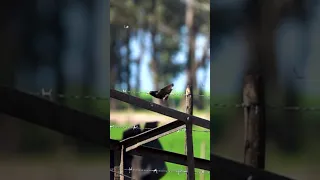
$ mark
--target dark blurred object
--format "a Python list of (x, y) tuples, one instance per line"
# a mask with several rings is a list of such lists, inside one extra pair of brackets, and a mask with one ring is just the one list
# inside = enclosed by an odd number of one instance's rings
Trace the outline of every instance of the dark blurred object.
[[(128, 168), (137, 169), (142, 169), (155, 170), (153, 169), (162, 170), (167, 170), (167, 168), (164, 161), (158, 159), (147, 157), (133, 156), (125, 153), (124, 156), (124, 169), (130, 169)], [(131, 178), (128, 178), (128, 177), (141, 179), (142, 180), (158, 180), (162, 178), (166, 173), (167, 172), (161, 172), (153, 173), (151, 172), (133, 171), (131, 173), (128, 171), (124, 171), (124, 175), (129, 176), (123, 178), (126, 180)], [(127, 130), (123, 132), (123, 139), (124, 139), (137, 135), (141, 133), (157, 127), (158, 126), (158, 122), (156, 121), (154, 122), (150, 122), (146, 123), (143, 131), (142, 132), (139, 124), (138, 124)], [(161, 142), (157, 139), (155, 140), (145, 144), (144, 146), (146, 146), (163, 150), (163, 148), (160, 143)], [(114, 168), (114, 153), (112, 150), (110, 153), (110, 168)], [(111, 172), (110, 179), (114, 179), (114, 174), (112, 173)]]
[[(142, 166), (141, 164), (142, 169), (146, 169), (155, 170), (153, 169), (162, 170), (167, 170), (167, 166), (166, 166), (164, 161), (154, 158), (147, 157), (142, 159)], [(160, 172), (156, 173), (150, 173), (141, 177), (142, 180), (158, 180), (165, 176), (166, 172)], [(163, 150), (163, 148), (158, 138), (155, 140), (145, 144), (145, 146), (146, 146)], [(144, 132), (154, 128), (158, 127), (158, 122), (156, 121), (154, 122), (150, 122), (146, 123), (143, 132)]]
[[(140, 134), (142, 132), (139, 124), (136, 125), (132, 127), (135, 127), (133, 128), (127, 129), (127, 130), (123, 132), (123, 139), (124, 139)], [(137, 169), (136, 167), (132, 167), (132, 162), (134, 157), (133, 156), (126, 153), (124, 155), (124, 169), (129, 169), (131, 166), (133, 169)], [(124, 171), (124, 174), (127, 176), (132, 177), (132, 174), (128, 171)], [(130, 180), (130, 178), (126, 177), (123, 178), (126, 180)]]

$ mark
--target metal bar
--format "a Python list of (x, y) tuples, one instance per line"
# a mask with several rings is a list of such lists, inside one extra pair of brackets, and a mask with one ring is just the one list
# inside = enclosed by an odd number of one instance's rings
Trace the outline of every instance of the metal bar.
[(126, 149), (126, 151), (129, 151), (142, 145), (152, 141), (159, 138), (175, 132), (184, 127), (184, 123), (181, 121), (174, 121), (172, 122), (167, 124), (141, 133), (135, 136), (130, 137), (120, 141), (121, 145), (125, 145)]
[[(187, 156), (181, 154), (165, 151), (154, 148), (144, 147), (146, 146), (140, 146), (140, 147), (128, 152), (129, 154), (141, 156), (145, 157), (151, 157), (164, 160), (164, 161), (173, 163), (187, 166)], [(195, 167), (201, 169), (209, 171), (210, 169), (210, 161), (208, 160), (197, 158), (195, 158)]]
[(253, 179), (270, 180), (268, 179), (277, 180), (293, 180), (293, 179), (270, 172), (250, 166), (231, 160), (215, 155), (211, 154), (210, 161), (211, 159), (211, 164), (210, 177), (213, 179)]
[[(185, 155), (166, 151), (154, 148), (144, 146), (140, 146), (126, 153), (133, 155), (142, 156), (144, 157), (147, 156), (163, 160), (165, 161), (182, 165), (187, 165), (187, 158)], [(210, 161), (205, 159), (195, 158), (195, 167), (201, 169), (210, 171)], [(110, 139), (111, 148), (116, 152), (121, 150), (121, 145), (119, 141), (117, 140)]]
[(177, 119), (181, 121), (186, 122), (187, 118), (189, 117), (189, 118), (193, 123), (195, 125), (208, 129), (210, 129), (210, 121), (191, 115), (166, 107), (162, 106), (158, 104), (147, 101), (127, 94), (117, 91), (113, 89), (110, 89), (110, 97), (127, 103), (133, 105), (155, 112)]
[(68, 107), (63, 106), (53, 102), (13, 89), (8, 87), (0, 86), (0, 112), (4, 113), (13, 117), (53, 130), (78, 139), (91, 142), (107, 147), (109, 146), (109, 120), (103, 119), (97, 116), (87, 114)]

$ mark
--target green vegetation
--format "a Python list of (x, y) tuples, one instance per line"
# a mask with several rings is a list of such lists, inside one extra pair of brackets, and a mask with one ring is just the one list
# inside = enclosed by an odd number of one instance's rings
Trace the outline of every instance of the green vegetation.
[[(159, 139), (164, 150), (168, 151), (182, 154), (184, 153), (185, 141), (185, 136), (184, 131), (180, 131), (180, 132), (173, 133)], [(199, 157), (200, 159), (201, 148), (201, 144), (205, 142), (205, 159), (210, 159), (210, 133), (208, 132), (198, 132), (194, 131), (193, 136), (194, 149), (194, 153), (195, 157)], [(161, 179), (166, 180), (174, 180), (172, 179), (179, 180), (186, 179), (186, 174), (182, 173), (178, 175), (178, 173), (169, 172)], [(113, 139), (122, 139), (122, 134), (125, 129), (117, 128), (114, 128), (110, 129), (110, 137)], [(186, 170), (186, 167), (184, 166), (179, 165), (170, 163), (166, 163), (168, 170)], [(205, 180), (210, 179), (210, 176), (209, 171), (204, 171), (205, 173)], [(195, 126), (194, 125), (194, 130), (203, 130), (205, 129)], [(196, 178), (197, 179), (199, 179), (199, 173), (196, 173)], [(197, 172), (201, 171), (198, 169), (196, 169), (196, 172)]]

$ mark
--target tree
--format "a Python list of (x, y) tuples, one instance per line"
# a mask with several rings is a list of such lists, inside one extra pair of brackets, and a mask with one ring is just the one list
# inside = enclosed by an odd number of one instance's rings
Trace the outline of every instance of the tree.
[[(111, 1), (111, 23), (116, 24), (127, 24), (137, 32), (142, 32), (145, 39), (150, 32), (151, 46), (150, 55), (151, 53), (150, 67), (154, 84), (153, 89), (158, 89), (172, 82), (173, 78), (184, 71), (188, 63), (194, 63), (186, 72), (192, 79), (196, 79), (196, 71), (201, 68), (205, 67), (209, 61), (208, 54), (204, 52), (204, 57), (197, 61), (195, 58), (190, 59), (186, 64), (175, 62), (174, 58), (181, 49), (183, 49), (181, 42), (183, 42), (185, 37), (182, 31), (186, 23), (184, 18), (186, 11), (185, 12), (187, 2), (183, 1), (175, 1), (165, 0), (161, 1), (155, 0), (137, 0), (133, 1), (130, 0), (126, 1)], [(202, 34), (209, 36), (209, 16), (208, 16), (210, 9), (208, 0), (196, 1), (192, 7), (194, 11), (193, 15), (196, 22), (193, 26), (193, 40), (194, 42), (197, 35)], [(130, 61), (135, 63), (139, 70), (142, 54), (138, 58)], [(204, 51), (207, 52), (209, 48), (209, 41)], [(146, 44), (142, 44), (142, 49), (147, 50)], [(131, 33), (129, 37), (134, 37), (137, 33)], [(130, 71), (127, 67), (123, 67), (123, 70)], [(138, 82), (139, 76), (138, 74), (135, 78)], [(194, 80), (196, 89), (198, 84)], [(196, 47), (192, 47), (193, 51)]]

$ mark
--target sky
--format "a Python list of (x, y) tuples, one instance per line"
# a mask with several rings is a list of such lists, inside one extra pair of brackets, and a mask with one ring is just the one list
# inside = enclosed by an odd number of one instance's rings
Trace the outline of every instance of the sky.
[[(144, 92), (145, 91), (150, 91), (150, 84), (154, 85), (153, 84), (151, 70), (149, 65), (151, 58), (151, 47), (150, 34), (146, 34), (146, 45), (144, 54), (141, 63), (141, 70), (140, 83), (141, 85), (140, 90)], [(206, 69), (202, 69), (198, 70), (197, 74), (197, 78), (199, 83), (203, 81), (203, 76), (206, 75), (206, 79), (204, 85), (205, 91), (210, 92), (210, 64)], [(174, 79), (173, 80), (174, 85), (175, 83), (174, 90), (177, 91), (184, 91), (185, 86), (187, 81), (185, 72), (183, 72)], [(140, 38), (131, 38), (130, 42), (131, 54), (131, 58), (135, 59), (139, 56), (141, 51), (139, 43)], [(199, 60), (202, 55), (203, 47), (206, 41), (206, 37), (202, 35), (198, 35), (196, 39), (196, 59)], [(184, 63), (186, 62), (186, 41), (182, 40), (181, 45), (181, 49), (173, 59), (175, 62)], [(131, 69), (132, 73), (131, 84), (136, 84), (134, 77), (137, 72), (136, 66), (132, 64)], [(125, 50), (122, 50), (122, 53), (125, 53)]]

